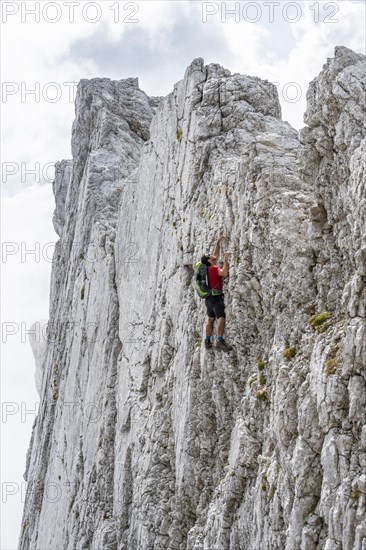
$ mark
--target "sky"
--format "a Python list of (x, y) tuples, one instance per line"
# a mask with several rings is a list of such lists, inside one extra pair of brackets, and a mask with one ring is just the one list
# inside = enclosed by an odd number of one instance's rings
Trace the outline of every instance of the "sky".
[(52, 187), (54, 162), (71, 157), (71, 129), (75, 111), (74, 101), (77, 82), (83, 78), (106, 77), (117, 80), (138, 76), (140, 88), (150, 95), (163, 96), (171, 92), (175, 83), (182, 79), (186, 67), (197, 57), (202, 57), (206, 64), (219, 63), (232, 72), (257, 76), (275, 83), (278, 89), (284, 119), (297, 129), (302, 128), (308, 83), (318, 75), (327, 59), (333, 57), (335, 45), (343, 45), (365, 54), (365, 3), (361, 1), (272, 1), (208, 2), (181, 0), (123, 2), (113, 1), (92, 2), (81, 0), (77, 2), (1, 2), (1, 101), (2, 259), (2, 350), (1, 383), (2, 409), (1, 434), (2, 511), (1, 550), (17, 549), (23, 503), (25, 458), (38, 400), (34, 382), (34, 362), (26, 334), (34, 320), (48, 319), (49, 285), (52, 245), (58, 239), (52, 225), (54, 205)]

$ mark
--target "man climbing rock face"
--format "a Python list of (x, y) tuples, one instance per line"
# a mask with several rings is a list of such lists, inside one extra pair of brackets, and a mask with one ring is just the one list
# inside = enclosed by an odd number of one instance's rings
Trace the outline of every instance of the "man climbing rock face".
[(213, 325), (216, 318), (217, 320), (217, 333), (215, 349), (226, 351), (232, 350), (232, 347), (223, 339), (225, 324), (225, 306), (223, 292), (223, 278), (228, 277), (229, 273), (228, 259), (231, 253), (227, 251), (224, 256), (224, 261), (221, 269), (216, 265), (220, 252), (221, 241), (225, 239), (223, 235), (219, 234), (215, 249), (212, 255), (204, 255), (200, 261), (208, 266), (208, 284), (212, 290), (212, 295), (205, 299), (208, 316), (206, 326), (206, 332), (205, 345), (206, 349), (211, 349), (212, 345), (211, 338), (213, 330)]

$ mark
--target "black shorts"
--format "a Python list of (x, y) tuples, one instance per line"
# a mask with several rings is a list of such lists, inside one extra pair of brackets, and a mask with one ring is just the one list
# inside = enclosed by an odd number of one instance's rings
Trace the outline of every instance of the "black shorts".
[(215, 317), (217, 318), (221, 317), (225, 317), (225, 307), (223, 295), (218, 295), (214, 296), (209, 296), (206, 300), (207, 315), (212, 318)]

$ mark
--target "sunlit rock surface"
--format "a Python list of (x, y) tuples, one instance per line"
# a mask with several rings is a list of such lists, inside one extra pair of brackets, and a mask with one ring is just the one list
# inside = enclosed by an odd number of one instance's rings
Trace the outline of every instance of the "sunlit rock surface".
[[(51, 313), (40, 408), (33, 432), (26, 475), (28, 486), (19, 549), (218, 550), (366, 550), (366, 351), (365, 318), (366, 290), (365, 87), (365, 57), (340, 46), (309, 87), (306, 126), (299, 134), (283, 120), (275, 86), (258, 78), (234, 74), (220, 66), (195, 58), (167, 98), (149, 98), (138, 86), (137, 79), (80, 81), (72, 139), (73, 160), (58, 163), (54, 187), (56, 199), (55, 226), (60, 237), (55, 254), (51, 288)], [(226, 338), (235, 348), (230, 354), (205, 350), (203, 344), (205, 309), (192, 287), (193, 263), (214, 245), (218, 229), (224, 230), (231, 251), (230, 276), (225, 283), (227, 322)]]

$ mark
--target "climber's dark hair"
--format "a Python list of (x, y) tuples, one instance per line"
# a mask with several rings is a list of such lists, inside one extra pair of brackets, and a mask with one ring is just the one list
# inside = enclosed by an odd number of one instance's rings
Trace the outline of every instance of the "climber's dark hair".
[(210, 258), (211, 257), (207, 255), (203, 255), (201, 259), (201, 263), (206, 265), (208, 266), (212, 265), (209, 262)]

